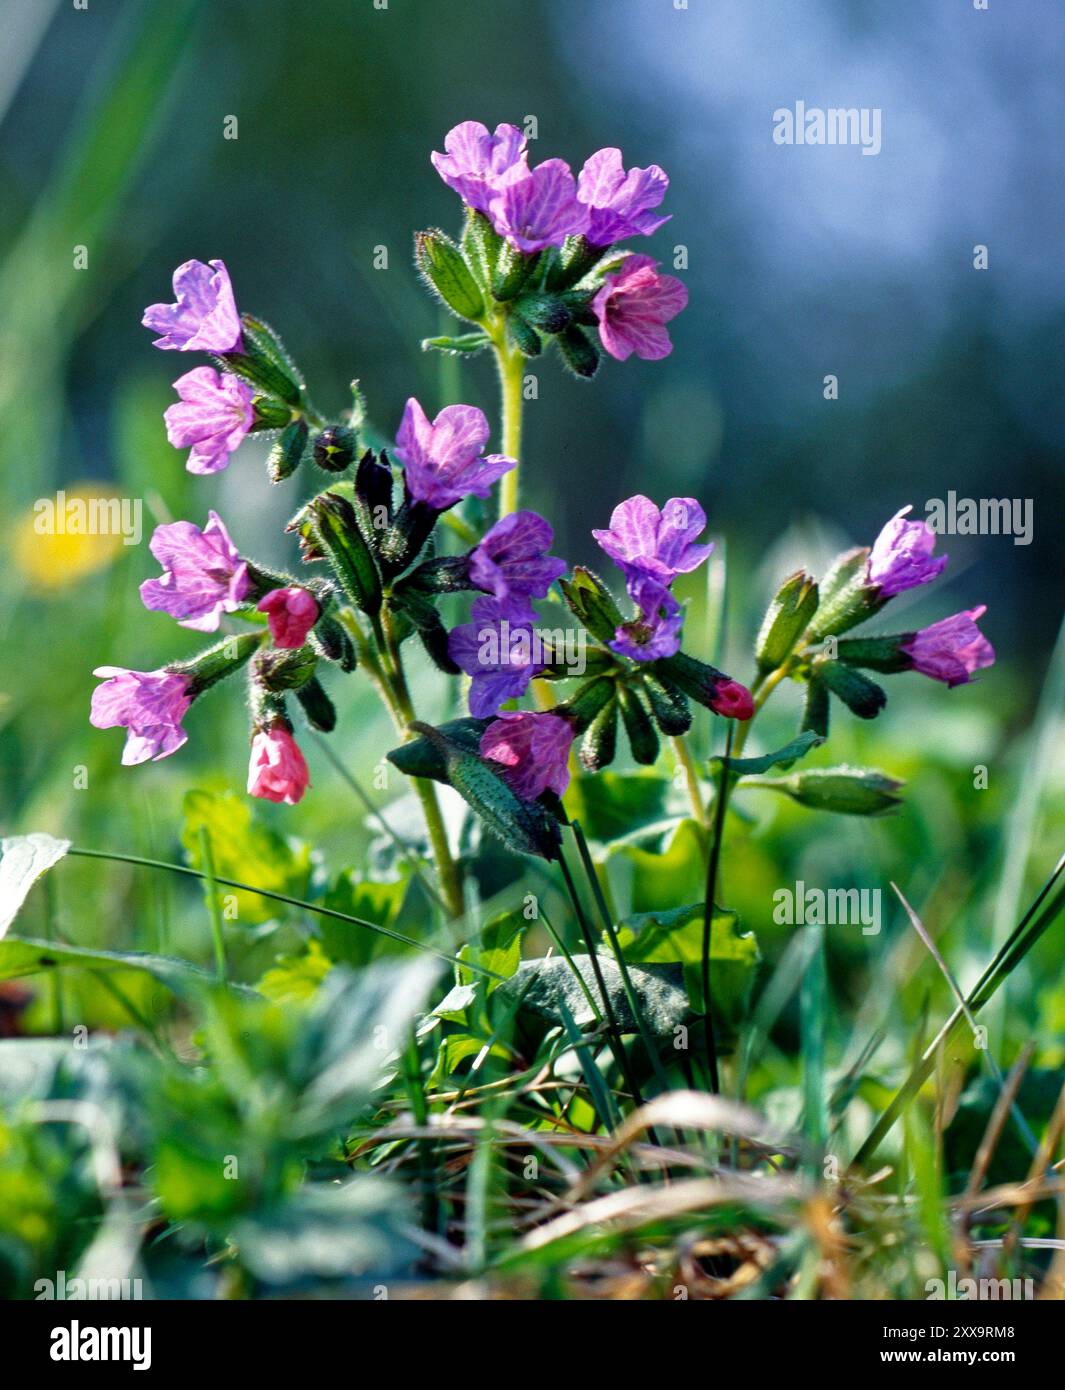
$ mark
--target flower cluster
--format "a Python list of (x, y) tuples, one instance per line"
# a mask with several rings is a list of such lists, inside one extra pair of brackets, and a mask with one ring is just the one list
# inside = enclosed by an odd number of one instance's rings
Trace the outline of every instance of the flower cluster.
[[(788, 676), (808, 686), (803, 728), (826, 735), (830, 694), (866, 719), (878, 713), (887, 697), (863, 672), (915, 670), (954, 686), (995, 659), (977, 624), (982, 606), (896, 636), (842, 637), (900, 594), (934, 579), (945, 566), (929, 526), (898, 513), (871, 546), (842, 554), (820, 585), (801, 571), (785, 581), (766, 614), (756, 645), (758, 672), (751, 689), (682, 649), (684, 613), (674, 583), (709, 559), (705, 513), (695, 498), (628, 497), (592, 536), (619, 572), (632, 608), (627, 617), (602, 578), (551, 553), (555, 532), (544, 516), (516, 505), (519, 431), (504, 409), (505, 452), (488, 452), (491, 429), (484, 412), (471, 404), (448, 405), (431, 418), (415, 397), (408, 400), (389, 450), (366, 447), (366, 407), (356, 387), (352, 408), (328, 420), (311, 403), (302, 376), (273, 329), (238, 308), (226, 267), (189, 260), (174, 273), (175, 302), (154, 304), (143, 315), (160, 350), (205, 352), (209, 360), (175, 382), (180, 401), (165, 412), (168, 436), (196, 475), (218, 472), (250, 432), (271, 434), (268, 476), (277, 485), (304, 467), (328, 476), (324, 486), (299, 507), (286, 529), (299, 543), (302, 577), (277, 572), (244, 555), (214, 510), (201, 528), (185, 520), (157, 526), (149, 547), (162, 572), (140, 585), (144, 606), (219, 640), (198, 655), (149, 672), (102, 666), (90, 713), (94, 726), (126, 728), (125, 764), (167, 757), (187, 741), (182, 720), (202, 693), (244, 669), (252, 727), (247, 792), (275, 803), (296, 804), (310, 785), (287, 702), (296, 700), (309, 727), (329, 733), (338, 716), (320, 676), (361, 670), (374, 684), (406, 742), (387, 756), (410, 776), (446, 782), (515, 850), (554, 857), (576, 742), (582, 767), (593, 773), (615, 760), (620, 723), (636, 763), (655, 764), (664, 734), (682, 761), (694, 703), (746, 725), (773, 686)], [(625, 170), (620, 150), (604, 149), (589, 158), (577, 177), (557, 158), (530, 167), (525, 138), (514, 126), (466, 123), (451, 130), (433, 165), (468, 207), (461, 246), (435, 230), (417, 237), (417, 261), (434, 292), (479, 332), (429, 345), (458, 353), (489, 347), (497, 354), (506, 405), (515, 365), (554, 339), (567, 365), (590, 376), (600, 353), (584, 329), (597, 326), (600, 347), (615, 357), (661, 358), (671, 350), (665, 324), (685, 304), (686, 292), (647, 257), (617, 250), (617, 241), (657, 230), (668, 179), (658, 167)], [(469, 714), (436, 728), (417, 720), (404, 667), (405, 645), (414, 639), (447, 676), (465, 676)], [(890, 786), (882, 780), (858, 788), (870, 815), (894, 803)], [(467, 498), (488, 499), (501, 483), (501, 516), (485, 529)], [(564, 626), (545, 627), (536, 605), (555, 595), (569, 612)], [(473, 595), (467, 621), (454, 622), (453, 595)], [(429, 830), (439, 858), (446, 837), (439, 819)], [(825, 781), (789, 794), (825, 799)], [(437, 813), (432, 786), (421, 787), (427, 818)], [(537, 709), (515, 709), (536, 680)], [(461, 911), (461, 880), (449, 906)]]
[[(487, 329), (484, 343), (436, 340), (431, 345), (470, 352), (492, 341), (497, 329), (524, 356), (537, 356), (547, 338), (556, 340), (566, 365), (583, 377), (594, 373), (601, 349), (618, 360), (665, 358), (672, 348), (666, 326), (687, 304), (687, 289), (678, 278), (662, 273), (655, 259), (620, 249), (617, 243), (656, 232), (670, 218), (656, 213), (668, 190), (669, 178), (658, 165), (626, 170), (621, 150), (609, 146), (589, 156), (576, 178), (566, 161), (554, 157), (531, 166), (525, 135), (513, 125), (501, 124), (492, 132), (479, 122), (467, 120), (446, 135), (444, 152), (432, 154), (433, 165), (444, 182), (462, 198), (467, 210), (467, 228), (460, 246), (437, 231), (420, 234), (417, 247), (419, 263), (428, 282), (452, 312)], [(598, 348), (585, 332), (586, 327), (598, 329)]]

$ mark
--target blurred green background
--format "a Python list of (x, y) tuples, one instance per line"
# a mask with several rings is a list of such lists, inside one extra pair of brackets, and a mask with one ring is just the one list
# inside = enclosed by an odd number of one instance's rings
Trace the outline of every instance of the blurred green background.
[[(0, 98), (0, 441), (7, 542), (0, 580), (0, 830), (46, 829), (86, 845), (178, 858), (183, 797), (193, 787), (242, 792), (247, 728), (240, 700), (219, 692), (191, 714), (187, 747), (163, 763), (120, 768), (121, 735), (87, 725), (93, 666), (112, 663), (146, 669), (197, 649), (198, 638), (141, 607), (136, 586), (156, 569), (145, 547), (47, 547), (30, 533), (33, 500), (86, 482), (144, 500), (145, 524), (220, 510), (242, 550), (292, 564), (277, 535), (300, 487), (268, 489), (254, 441), (216, 478), (192, 479), (162, 430), (171, 382), (190, 363), (152, 350), (141, 310), (168, 295), (172, 268), (190, 257), (226, 261), (241, 305), (280, 329), (326, 411), (343, 407), (351, 377), (361, 378), (376, 429), (390, 436), (410, 393), (432, 408), (460, 398), (497, 411), (491, 364), (442, 362), (419, 353), (418, 340), (443, 326), (410, 265), (414, 229), (457, 225), (459, 209), (427, 158), (455, 122), (538, 119), (534, 156), (581, 160), (601, 145), (620, 144), (629, 163), (661, 163), (671, 175), (670, 221), (649, 247), (665, 262), (686, 247), (691, 306), (672, 327), (676, 351), (663, 363), (609, 363), (590, 386), (544, 362), (526, 426), (524, 500), (549, 514), (568, 559), (595, 563), (590, 531), (631, 491), (699, 496), (728, 567), (726, 663), (740, 679), (750, 678), (749, 645), (774, 582), (801, 562), (817, 570), (841, 544), (867, 542), (898, 507), (948, 495), (1034, 499), (1035, 541), (1025, 548), (1004, 537), (946, 537), (947, 577), (894, 606), (913, 627), (982, 601), (999, 662), (975, 687), (950, 692), (912, 676), (892, 680), (888, 712), (870, 729), (842, 720), (820, 762), (863, 761), (910, 780), (907, 809), (891, 823), (838, 823), (759, 801), (754, 836), (726, 868), (726, 895), (773, 952), (772, 890), (782, 882), (903, 883), (937, 930), (952, 923), (951, 960), (962, 975), (1010, 925), (1023, 894), (1059, 853), (1065, 810), (1061, 659), (1050, 665), (1063, 598), (1056, 535), (1065, 502), (1061, 360), (1062, 91), (1051, 79), (1065, 44), (1063, 17), (1033, 0), (986, 11), (905, 3), (666, 0), (322, 0), (89, 0), (7, 0)], [(207, 954), (203, 911), (193, 893), (131, 870), (69, 862), (28, 911), (70, 937), (143, 946), (155, 923), (161, 943)], [(267, 822), (312, 842), (330, 871), (362, 862), (368, 838), (361, 807), (314, 744), (307, 746), (316, 790), (298, 810), (259, 808)], [(881, 107), (883, 151), (775, 147), (771, 112), (795, 103)], [(393, 734), (359, 679), (345, 686), (335, 750), (366, 786)], [(1050, 942), (1026, 989), (1023, 1028), (1058, 1008), (1047, 973), (1061, 952)], [(844, 994), (860, 1005), (868, 939), (836, 942)], [(442, 685), (418, 671), (424, 715), (444, 714)], [(792, 731), (787, 696), (760, 741)], [(692, 633), (705, 618), (702, 591), (690, 587)], [(973, 270), (974, 245), (989, 246), (990, 269)], [(839, 377), (839, 401), (823, 398), (825, 375)], [(975, 766), (989, 768), (988, 790), (973, 789)]]

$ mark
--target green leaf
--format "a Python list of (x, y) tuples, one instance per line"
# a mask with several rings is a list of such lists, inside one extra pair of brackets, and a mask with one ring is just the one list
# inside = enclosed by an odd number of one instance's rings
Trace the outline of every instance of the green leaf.
[[(693, 1011), (703, 1013), (701, 981), (702, 944), (704, 927), (704, 905), (702, 901), (674, 909), (633, 915), (618, 925), (619, 944), (626, 961), (641, 963), (681, 962), (685, 968), (685, 978)], [(726, 1025), (728, 1034), (734, 1035), (746, 1011), (757, 968), (761, 958), (754, 932), (740, 932), (738, 914), (715, 906), (711, 927), (711, 988), (715, 1017)]]
[[(391, 928), (395, 927), (409, 887), (409, 878), (403, 877), (383, 882), (366, 879), (358, 869), (350, 868), (340, 872), (321, 901), (324, 907)], [(401, 944), (336, 919), (321, 917), (318, 927), (325, 954), (331, 961), (359, 967), (382, 955), (391, 955), (404, 949)]]
[[(563, 1003), (579, 1027), (588, 1028), (597, 1021), (586, 996), (567, 961), (559, 956), (523, 962), (515, 974), (495, 992), (496, 1001), (522, 997), (519, 1015), (532, 1015), (551, 1025), (564, 1025)], [(683, 972), (680, 964), (660, 964), (645, 967), (635, 966), (629, 972), (642, 1017), (653, 1036), (667, 1039), (689, 1015), (688, 999), (682, 984)], [(631, 1011), (619, 968), (612, 954), (599, 954), (598, 961), (619, 1027), (623, 1032), (636, 1033), (638, 1024)], [(599, 1004), (598, 986), (591, 959), (587, 954), (576, 954), (571, 958), (593, 999)]]
[(444, 758), (449, 783), (476, 812), (485, 826), (515, 852), (538, 856), (550, 860), (557, 858), (560, 836), (557, 824), (540, 804), (523, 800), (517, 796), (495, 767), (479, 755), (469, 751), (467, 747), (426, 724), (415, 722), (410, 726), (434, 743)]
[[(145, 971), (181, 997), (194, 995), (218, 983), (213, 973), (178, 958), (147, 953), (98, 950), (11, 936), (0, 942), (0, 980), (21, 978), (67, 965), (96, 969), (116, 968)], [(243, 993), (254, 994), (247, 987), (237, 986)]]
[(0, 939), (4, 936), (17, 915), (33, 883), (65, 856), (71, 841), (57, 839), (43, 832), (32, 832), (26, 835), (0, 838)]
[[(799, 734), (787, 744), (774, 752), (757, 757), (729, 760), (729, 769), (732, 774), (741, 776), (765, 773), (776, 766), (788, 767), (825, 740), (810, 729)], [(722, 761), (719, 757), (710, 760), (712, 767), (719, 767)]]
[[(520, 966), (522, 940), (530, 924), (519, 912), (503, 912), (491, 919), (483, 928), (477, 941), (465, 944), (457, 954), (463, 960), (472, 962), (492, 971), (497, 975), (510, 978)], [(487, 993), (498, 987), (497, 981), (486, 980)]]
[(877, 816), (895, 812), (903, 802), (897, 794), (904, 784), (875, 769), (858, 768), (842, 765), (837, 767), (806, 770), (786, 777), (761, 779), (745, 783), (745, 789), (762, 787), (784, 793), (800, 804), (813, 809), (850, 815)]
[(307, 1001), (313, 997), (333, 966), (333, 962), (323, 952), (317, 940), (311, 939), (305, 952), (297, 956), (281, 956), (274, 967), (264, 973), (257, 985), (259, 992), (272, 1002), (282, 1004)]
[(653, 850), (630, 844), (620, 844), (607, 855), (606, 864), (611, 880), (616, 885), (615, 900), (629, 902), (633, 911), (639, 913), (671, 908), (679, 901), (690, 902), (700, 898), (705, 890), (704, 832), (690, 816), (678, 822), (663, 850)]
[[(257, 887), (299, 898), (305, 897), (310, 873), (310, 848), (302, 842), (288, 840), (256, 819), (247, 800), (231, 792), (219, 793), (194, 790), (185, 795), (182, 840), (191, 866), (201, 870), (199, 828), (205, 827), (209, 833), (216, 874), (221, 877), (238, 879)], [(250, 893), (234, 889), (226, 889), (236, 897), (237, 922), (254, 925), (267, 921), (285, 911), (283, 907)]]
[(467, 355), (476, 353), (491, 345), (491, 338), (482, 331), (454, 336), (441, 336), (423, 339), (421, 345), (423, 351), (434, 350), (453, 355)]
[[(448, 783), (446, 760), (439, 746), (426, 737), (421, 736), (386, 753), (387, 759), (407, 776), (429, 778), (442, 782)], [(473, 754), (479, 753), (480, 738), (491, 720), (465, 717), (440, 725), (438, 732)]]

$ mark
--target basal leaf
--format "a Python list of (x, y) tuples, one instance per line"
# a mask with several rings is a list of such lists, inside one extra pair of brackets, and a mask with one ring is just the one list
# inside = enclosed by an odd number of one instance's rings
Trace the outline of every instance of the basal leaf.
[(3, 838), (0, 842), (0, 939), (4, 936), (17, 915), (33, 883), (65, 855), (70, 846), (70, 841), (57, 839), (43, 832), (33, 832), (26, 835)]

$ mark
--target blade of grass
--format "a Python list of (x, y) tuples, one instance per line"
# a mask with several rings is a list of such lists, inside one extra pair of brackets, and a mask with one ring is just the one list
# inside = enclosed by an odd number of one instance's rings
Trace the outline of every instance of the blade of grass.
[(711, 991), (711, 960), (712, 922), (718, 882), (725, 816), (731, 784), (730, 765), (734, 725), (728, 721), (725, 749), (722, 758), (715, 805), (713, 840), (707, 868), (702, 947), (702, 970), (701, 975), (705, 1025), (706, 1058), (712, 1092), (719, 1093), (720, 1083)]
[[(1017, 926), (986, 968), (976, 985), (966, 997), (966, 1004), (973, 1015), (989, 999), (1065, 908), (1065, 884), (1053, 892), (1065, 868), (1064, 855)], [(876, 1151), (883, 1139), (920, 1090), (932, 1069), (938, 1047), (948, 1043), (965, 1019), (962, 1009), (956, 1008), (878, 1120), (852, 1160), (852, 1167), (866, 1163)]]
[[(290, 896), (216, 875), (215, 884), (242, 890), (315, 914), (346, 922), (364, 928), (419, 951), (425, 952), (447, 962), (501, 982), (506, 978), (490, 969), (473, 962), (462, 960), (425, 942), (420, 942), (392, 929), (356, 916)], [(68, 856), (93, 858), (164, 870), (204, 880), (205, 874), (188, 866), (111, 851), (100, 851), (83, 848), (73, 847), (67, 852)]]

